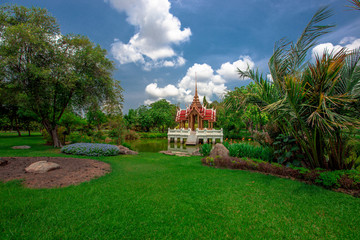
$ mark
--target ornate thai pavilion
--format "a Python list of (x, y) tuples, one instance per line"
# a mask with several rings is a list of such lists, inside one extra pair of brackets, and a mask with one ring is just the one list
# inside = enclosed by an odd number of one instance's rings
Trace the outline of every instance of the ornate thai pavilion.
[(195, 131), (195, 126), (196, 122), (197, 124), (198, 129), (202, 130), (204, 127), (204, 122), (207, 121), (208, 123), (208, 129), (212, 129), (213, 127), (213, 123), (216, 122), (216, 110), (212, 108), (213, 109), (207, 109), (206, 106), (205, 106), (200, 103), (197, 91), (197, 84), (195, 84), (195, 97), (194, 95), (193, 101), (191, 105), (185, 109), (180, 109), (177, 111), (176, 120), (179, 124), (179, 128), (186, 128), (186, 121), (188, 124), (188, 128), (189, 128), (193, 131)]
[[(198, 144), (200, 140), (207, 142), (211, 139), (214, 144), (218, 138), (223, 143), (223, 133), (222, 129), (218, 130), (213, 129), (213, 125), (216, 120), (216, 110), (212, 108), (208, 109), (200, 103), (197, 91), (197, 82), (195, 79), (195, 93), (192, 104), (185, 109), (178, 109), (176, 116), (176, 120), (179, 124), (179, 129), (168, 129), (168, 139), (169, 143), (172, 139), (176, 142), (179, 137), (181, 144), (186, 138), (186, 145), (194, 145)], [(207, 128), (204, 128), (204, 126), (207, 121)]]

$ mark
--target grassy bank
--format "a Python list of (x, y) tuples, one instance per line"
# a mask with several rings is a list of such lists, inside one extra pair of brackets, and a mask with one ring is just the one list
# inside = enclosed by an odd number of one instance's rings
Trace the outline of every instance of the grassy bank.
[[(167, 156), (156, 153), (141, 153), (136, 156), (121, 156), (92, 158), (110, 163), (113, 171), (104, 177), (76, 186), (58, 189), (26, 189), (17, 181), (0, 184), (0, 233), (1, 239), (189, 239), (347, 239), (357, 239), (360, 228), (360, 200), (347, 195), (326, 190), (316, 186), (251, 172), (211, 168), (201, 165), (200, 157), (185, 157)], [(40, 136), (28, 137), (0, 136), (0, 156), (65, 156), (50, 146), (44, 146)], [(10, 146), (27, 144), (33, 147), (28, 150), (11, 150)]]

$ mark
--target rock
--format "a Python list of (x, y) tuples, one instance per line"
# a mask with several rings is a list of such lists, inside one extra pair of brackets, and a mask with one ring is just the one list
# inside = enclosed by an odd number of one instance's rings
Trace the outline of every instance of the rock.
[(188, 157), (191, 156), (187, 153), (181, 152), (173, 152), (169, 150), (165, 151), (159, 151), (159, 153), (163, 153), (162, 154), (174, 156), (174, 155), (182, 157), (186, 157), (184, 156)]
[(229, 151), (223, 144), (219, 143), (217, 143), (213, 148), (210, 153), (210, 157), (215, 158), (216, 156), (220, 156), (221, 158), (228, 157), (229, 157)]
[(119, 154), (128, 155), (137, 155), (138, 153), (138, 152), (131, 150), (128, 148), (124, 146), (120, 145), (116, 146), (119, 148)]
[(176, 152), (175, 155), (181, 157), (189, 157), (191, 156), (187, 153), (180, 152)]
[(162, 151), (158, 152), (166, 155), (172, 155), (172, 156), (176, 154), (169, 150), (166, 151)]
[(138, 153), (138, 152), (131, 150), (129, 150), (124, 153), (127, 155), (137, 155)]
[(39, 161), (34, 163), (33, 163), (26, 168), (25, 169), (26, 172), (35, 173), (43, 173), (60, 168), (60, 165), (56, 163), (44, 161)]
[(13, 146), (12, 149), (29, 149), (32, 147), (24, 145), (22, 146)]
[(8, 164), (8, 161), (6, 160), (4, 160), (0, 158), (0, 166), (4, 166)]
[(191, 155), (194, 156), (202, 156), (202, 155), (199, 151), (199, 149), (195, 150), (194, 153), (193, 151)]

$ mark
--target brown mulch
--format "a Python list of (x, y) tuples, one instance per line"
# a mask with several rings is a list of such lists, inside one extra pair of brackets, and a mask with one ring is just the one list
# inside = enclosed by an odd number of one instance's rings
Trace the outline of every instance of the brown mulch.
[[(8, 181), (16, 179), (24, 179), (24, 185), (31, 188), (44, 188), (65, 187), (71, 185), (76, 185), (104, 175), (111, 171), (110, 165), (106, 163), (90, 159), (71, 158), (53, 157), (1, 157), (2, 160), (6, 160), (8, 162), (5, 166), (0, 166), (0, 181)], [(60, 165), (60, 169), (53, 170), (45, 173), (26, 173), (25, 168), (36, 161), (47, 161), (56, 163)]]

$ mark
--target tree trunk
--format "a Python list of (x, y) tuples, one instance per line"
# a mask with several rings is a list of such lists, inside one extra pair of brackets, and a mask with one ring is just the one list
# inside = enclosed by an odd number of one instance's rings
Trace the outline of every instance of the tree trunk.
[(50, 130), (50, 134), (52, 138), (54, 146), (54, 148), (58, 148), (62, 147), (61, 141), (59, 139), (57, 132), (57, 125), (55, 128)]
[(21, 134), (19, 127), (18, 119), (15, 119), (16, 126), (16, 130), (18, 134), (18, 135), (20, 138)]
[(58, 148), (62, 147), (61, 140), (60, 142), (59, 137), (57, 131), (58, 126), (57, 125), (53, 126), (52, 124), (45, 120), (42, 122), (45, 128), (51, 137), (52, 139), (54, 148)]

